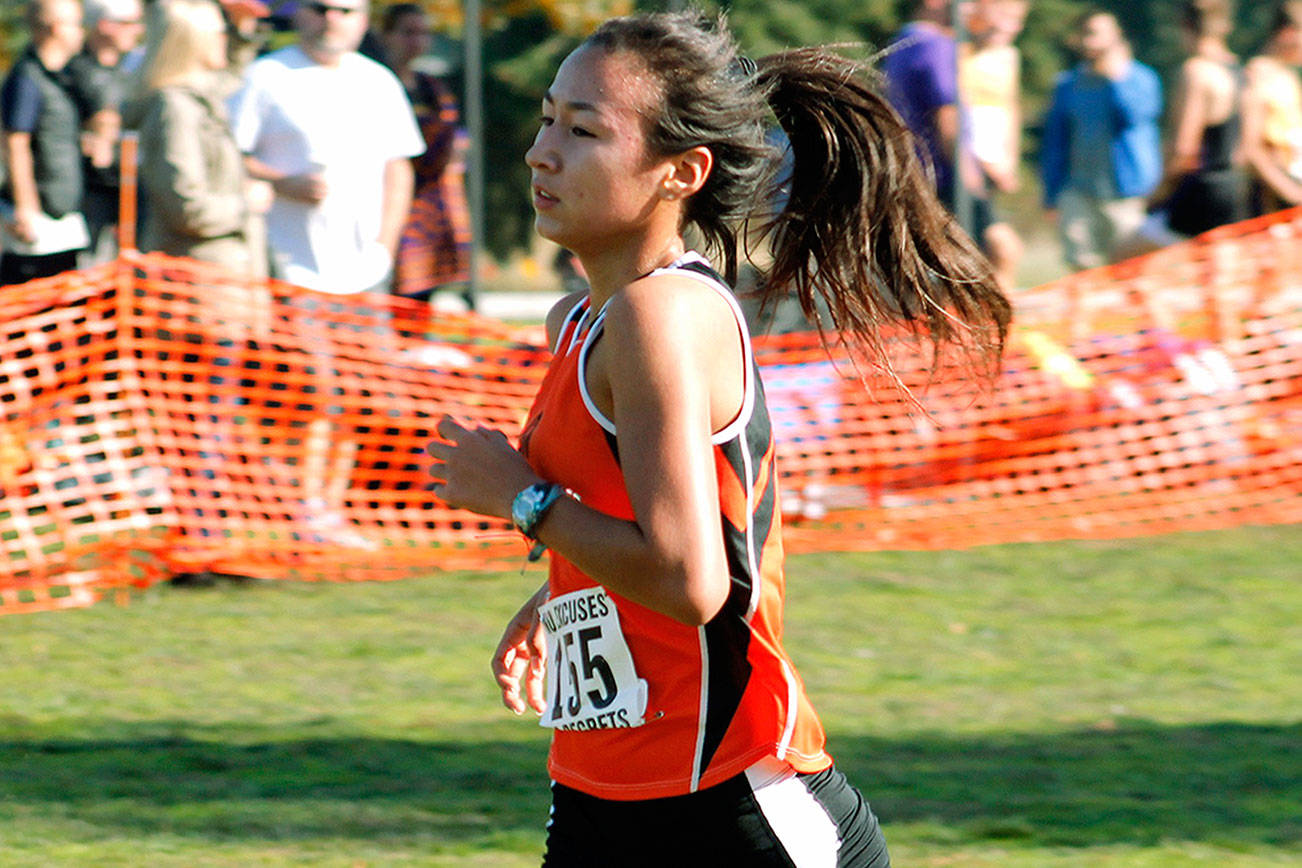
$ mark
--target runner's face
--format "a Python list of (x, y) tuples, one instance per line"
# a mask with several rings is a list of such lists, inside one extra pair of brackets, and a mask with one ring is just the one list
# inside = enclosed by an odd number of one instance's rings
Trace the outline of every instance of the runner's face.
[(648, 154), (645, 118), (658, 87), (632, 55), (583, 46), (564, 60), (543, 102), (540, 128), (525, 158), (532, 171), (533, 201), (536, 213), (535, 226), (539, 234), (580, 254), (609, 245), (616, 239), (645, 227), (654, 210), (664, 203), (664, 184), (671, 167), (670, 161)]

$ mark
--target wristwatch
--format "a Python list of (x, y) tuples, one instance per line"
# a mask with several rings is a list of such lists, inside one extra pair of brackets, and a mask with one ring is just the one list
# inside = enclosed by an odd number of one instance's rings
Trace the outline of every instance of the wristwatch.
[(555, 483), (535, 483), (521, 490), (513, 499), (511, 511), (511, 518), (514, 525), (523, 535), (535, 540), (534, 529), (549, 509), (564, 492), (563, 487)]

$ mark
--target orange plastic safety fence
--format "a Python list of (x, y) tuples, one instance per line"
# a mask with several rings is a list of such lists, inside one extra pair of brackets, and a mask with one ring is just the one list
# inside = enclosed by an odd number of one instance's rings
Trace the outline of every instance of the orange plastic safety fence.
[[(424, 449), (441, 414), (517, 432), (547, 362), (541, 332), (473, 316), (429, 315), (427, 307), (386, 296), (330, 297), (280, 285), (248, 287), (215, 267), (154, 255), (129, 254), (106, 266), (0, 291), (0, 614), (88, 604), (108, 590), (144, 586), (178, 572), (208, 571), (272, 578), (349, 580), (398, 578), (431, 571), (519, 564), (525, 547), (506, 525), (448, 509), (432, 498)], [(867, 391), (844, 355), (830, 358), (813, 335), (795, 335), (756, 342), (779, 446), (785, 537), (791, 550), (961, 547), (984, 543), (1123, 536), (1302, 519), (1302, 216), (1292, 213), (1230, 228), (1140, 260), (1069, 278), (1023, 295), (1004, 375), (985, 393), (943, 363), (933, 377), (926, 354), (901, 338), (895, 363), (914, 400), (883, 379)]]

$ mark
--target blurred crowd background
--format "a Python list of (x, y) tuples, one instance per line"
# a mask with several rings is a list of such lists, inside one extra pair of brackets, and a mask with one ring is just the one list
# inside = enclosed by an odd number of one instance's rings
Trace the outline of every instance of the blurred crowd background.
[[(1211, 227), (1181, 212), (1220, 198), (1220, 223), (1302, 202), (1302, 5), (1297, 2), (1005, 0), (739, 0), (730, 4), (698, 3), (706, 11), (724, 7), (744, 49), (753, 57), (801, 44), (836, 43), (887, 72), (887, 86), (936, 167), (937, 183), (1013, 289), (1158, 246)], [(315, 26), (342, 44), (392, 71), (411, 111), (388, 127), (368, 126), (321, 92), (307, 100), (346, 120), (340, 131), (317, 128), (315, 139), (386, 138), (395, 152), (377, 155), (365, 200), (360, 239), (348, 255), (365, 265), (341, 292), (383, 288), (416, 298), (465, 286), (470, 238), (464, 182), (467, 141), (461, 111), (465, 90), (463, 4), (440, 0), (417, 3), (273, 0), (40, 0), (0, 7), (0, 67), (11, 80), (51, 9), (75, 5), (84, 21), (66, 76), (93, 82), (76, 100), (83, 170), (80, 204), (44, 210), (82, 213), (88, 234), (78, 265), (111, 256), (116, 167), (112, 142), (122, 129), (142, 129), (142, 247), (232, 262), (256, 275), (265, 269), (309, 286), (325, 264), (301, 267), (285, 225), (324, 220), (323, 205), (343, 189), (337, 172), (327, 195), (324, 180), (332, 163), (357, 164), (356, 153), (306, 148), (282, 166), (252, 108), (250, 66), (305, 44)], [(633, 9), (666, 6), (625, 0), (489, 0), (483, 7), (483, 247), (498, 264), (537, 252), (524, 154), (535, 132), (539, 100), (559, 60), (601, 19)], [(198, 158), (215, 188), (194, 193), (209, 206), (218, 189), (237, 194), (238, 203), (203, 211), (207, 236), (195, 241), (192, 212), (175, 215), (177, 174), (157, 170), (176, 161), (158, 126), (179, 113), (208, 146)], [(1140, 100), (1143, 116), (1117, 122), (1116, 130), (1093, 123), (1090, 111), (1114, 111), (1085, 92), (1099, 84)], [(203, 78), (203, 100), (184, 109), (149, 96)], [(23, 114), (22, 90), (6, 84), (6, 138)], [(222, 61), (202, 59), (204, 30), (224, 30)], [(580, 279), (569, 260), (546, 253), (560, 281)], [(398, 163), (411, 165), (411, 178), (393, 177)], [(24, 272), (10, 270), (3, 282), (15, 282)], [(19, 249), (10, 230), (5, 250)], [(959, 90), (946, 98), (948, 77)]]

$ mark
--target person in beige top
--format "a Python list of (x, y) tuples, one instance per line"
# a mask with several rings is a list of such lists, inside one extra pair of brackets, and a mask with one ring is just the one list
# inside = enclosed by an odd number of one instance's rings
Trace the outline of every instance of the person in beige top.
[[(993, 200), (996, 195), (1016, 193), (1020, 186), (1018, 174), (1021, 161), (1021, 55), (1014, 43), (1023, 28), (1028, 9), (1028, 0), (980, 0), (971, 6), (968, 23), (970, 41), (960, 44), (958, 62), (959, 88), (967, 114), (965, 131), (974, 157), (986, 181), (987, 198)], [(1017, 231), (991, 203), (983, 206), (989, 213), (983, 235), (979, 240), (995, 268), (995, 275), (1006, 294), (1016, 289), (1019, 264), (1024, 254), (1024, 244)]]
[(1284, 0), (1278, 7), (1265, 53), (1248, 62), (1246, 70), (1247, 81), (1243, 102), (1243, 140), (1244, 154), (1255, 180), (1254, 211), (1264, 214), (1302, 203), (1302, 90), (1297, 67), (1302, 64), (1302, 1)]
[(241, 154), (230, 132), (218, 73), (227, 63), (226, 24), (214, 0), (172, 0), (161, 8), (161, 26), (152, 35), (144, 76), (147, 95), (141, 133), (141, 177), (146, 207), (142, 248), (217, 263), (255, 279), (266, 275), (267, 259), (261, 216), (271, 200), (267, 184), (247, 179)]

